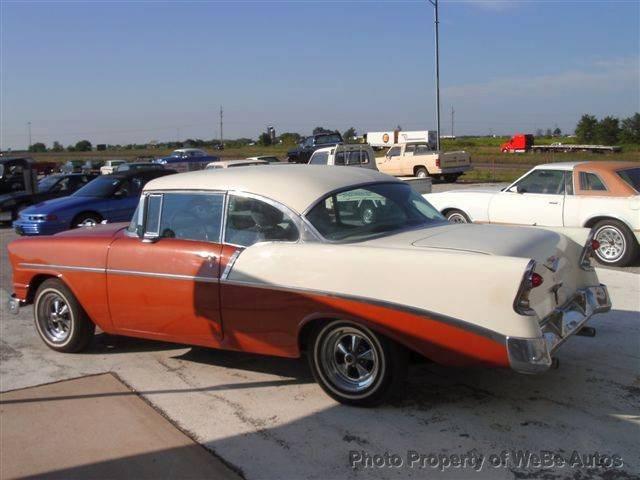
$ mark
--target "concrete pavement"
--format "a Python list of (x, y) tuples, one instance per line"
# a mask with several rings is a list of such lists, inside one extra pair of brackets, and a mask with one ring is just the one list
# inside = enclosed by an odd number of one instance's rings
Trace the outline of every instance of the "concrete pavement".
[(112, 374), (102, 374), (33, 387), (0, 394), (0, 479), (18, 478), (63, 479), (73, 478), (90, 479), (134, 478), (139, 479), (202, 479), (239, 480), (239, 476), (203, 448), (177, 429)]

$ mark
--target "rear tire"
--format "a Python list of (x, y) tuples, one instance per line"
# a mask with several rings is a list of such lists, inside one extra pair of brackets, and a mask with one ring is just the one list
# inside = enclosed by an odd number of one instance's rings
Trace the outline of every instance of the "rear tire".
[(444, 181), (447, 183), (454, 183), (456, 182), (460, 175), (458, 174), (445, 174), (444, 177)]
[(418, 167), (415, 172), (415, 176), (418, 178), (426, 178), (430, 175), (429, 174), (426, 168), (422, 167)]
[(446, 212), (445, 216), (449, 222), (454, 223), (471, 223), (470, 219), (466, 213), (457, 209), (453, 209)]
[(60, 279), (48, 279), (42, 283), (36, 292), (34, 300), (34, 318), (36, 330), (46, 345), (50, 348), (59, 352), (72, 353), (84, 350), (92, 340), (95, 330), (95, 325), (90, 319), (69, 288)]
[(598, 222), (594, 228), (595, 233), (594, 238), (600, 243), (600, 247), (595, 253), (600, 264), (620, 267), (629, 265), (637, 256), (639, 247), (635, 237), (625, 224), (617, 220), (611, 219), (606, 219)]
[(311, 346), (308, 355), (311, 370), (317, 382), (326, 393), (338, 402), (353, 406), (370, 407), (382, 403), (398, 390), (406, 375), (408, 359), (407, 350), (389, 339), (373, 332), (367, 328), (353, 322), (337, 320), (320, 326), (311, 335)]
[(99, 224), (103, 219), (97, 214), (88, 212), (90, 213), (81, 213), (75, 217), (71, 224), (71, 229), (75, 228), (87, 226), (94, 226)]

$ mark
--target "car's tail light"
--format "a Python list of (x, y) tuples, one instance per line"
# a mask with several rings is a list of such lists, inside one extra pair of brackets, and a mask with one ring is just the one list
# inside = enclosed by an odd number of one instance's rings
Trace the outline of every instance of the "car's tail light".
[(440, 168), (441, 166), (441, 162), (440, 158), (437, 158), (435, 163), (437, 168)]
[(582, 252), (579, 263), (580, 268), (587, 271), (593, 271), (594, 269), (591, 263), (591, 258), (593, 258), (596, 252), (600, 247), (600, 242), (594, 238), (595, 232), (593, 228), (590, 232)]
[(525, 270), (518, 292), (514, 301), (514, 310), (518, 313), (522, 315), (532, 316), (536, 314), (534, 310), (530, 306), (529, 295), (531, 290), (543, 284), (543, 277), (534, 271), (536, 264), (535, 260), (530, 260)]

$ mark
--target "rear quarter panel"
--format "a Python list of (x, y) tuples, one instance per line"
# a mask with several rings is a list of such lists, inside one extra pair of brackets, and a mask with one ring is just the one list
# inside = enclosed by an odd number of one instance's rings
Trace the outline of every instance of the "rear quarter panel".
[[(482, 363), (496, 365), (506, 362), (503, 339), (507, 335), (522, 337), (536, 337), (540, 334), (537, 322), (531, 318), (518, 315), (512, 308), (528, 259), (475, 254), (435, 252), (416, 249), (388, 249), (347, 245), (265, 243), (249, 247), (240, 254), (222, 288), (223, 322), (226, 335), (245, 344), (260, 345), (267, 337), (278, 340), (282, 355), (295, 355), (297, 333), (309, 316), (321, 315), (353, 318), (436, 361), (449, 364)], [(246, 311), (258, 291), (262, 291), (260, 306), (260, 319), (270, 315), (269, 308), (273, 310), (270, 321), (262, 322)], [(243, 304), (238, 288), (245, 288), (248, 296)], [(466, 363), (458, 361), (465, 356), (475, 360)]]
[(583, 227), (588, 224), (590, 220), (602, 217), (606, 217), (618, 219), (624, 223), (633, 231), (637, 234), (640, 233), (640, 195), (625, 197), (582, 195), (569, 195), (565, 197), (564, 216), (564, 225), (567, 227)]

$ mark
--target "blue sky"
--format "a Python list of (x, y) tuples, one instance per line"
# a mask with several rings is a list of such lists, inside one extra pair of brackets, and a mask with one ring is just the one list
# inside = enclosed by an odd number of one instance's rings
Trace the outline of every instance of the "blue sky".
[[(118, 143), (218, 137), (218, 105), (225, 106), (225, 137), (255, 137), (271, 123), (279, 131), (309, 132), (317, 125), (343, 130), (352, 125), (360, 132), (389, 129), (399, 124), (405, 129), (435, 129), (433, 46), (433, 10), (428, 2), (267, 1), (263, 2), (10, 2), (1, 0), (1, 106), (0, 147), (21, 148), (27, 144), (27, 122), (31, 121), (33, 141), (73, 143), (85, 137), (95, 143)], [(570, 132), (582, 113), (625, 117), (640, 109), (640, 1), (441, 1), (440, 13), (442, 117), (444, 134), (450, 133), (450, 108), (455, 107), (456, 134), (506, 134), (557, 126)]]

